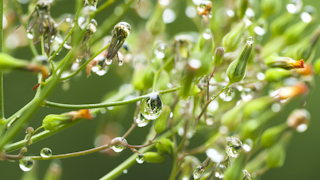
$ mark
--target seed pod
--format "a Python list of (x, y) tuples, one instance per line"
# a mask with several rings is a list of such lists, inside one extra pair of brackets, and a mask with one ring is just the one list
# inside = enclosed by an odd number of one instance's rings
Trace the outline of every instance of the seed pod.
[(229, 131), (235, 131), (238, 127), (241, 122), (242, 118), (243, 120), (243, 115), (244, 115), (242, 111), (244, 106), (247, 103), (245, 102), (241, 102), (240, 104), (234, 107), (230, 110), (225, 113), (221, 118), (221, 124), (227, 127)]
[(181, 83), (182, 87), (180, 91), (180, 95), (184, 98), (188, 97), (190, 95), (192, 87), (192, 83), (196, 73), (200, 68), (201, 66), (201, 62), (199, 60), (195, 59), (191, 59), (188, 63), (185, 71), (184, 76)]
[(289, 77), (293, 75), (293, 71), (291, 71), (279, 68), (268, 68), (265, 73), (265, 80), (269, 82), (275, 82), (280, 81), (285, 78)]
[(292, 135), (292, 132), (289, 132), (289, 131), (285, 133), (284, 134), (278, 143), (273, 146), (268, 150), (266, 160), (267, 164), (269, 168), (277, 168), (283, 166), (284, 162), (285, 162), (286, 152), (286, 147), (290, 140)]
[(260, 97), (256, 99), (252, 100), (245, 105), (243, 111), (245, 116), (250, 118), (254, 118), (258, 116), (266, 109), (271, 106), (271, 104), (275, 102), (275, 99), (269, 96), (263, 96), (265, 97)]
[(248, 7), (249, 2), (247, 1), (249, 0), (239, 0), (238, 3), (238, 12), (237, 10), (238, 14), (238, 16), (241, 20), (243, 18), (245, 14)]
[(225, 51), (223, 47), (219, 47), (215, 49), (214, 54), (213, 65), (218, 66), (221, 64), (224, 56)]
[(155, 131), (158, 133), (159, 133), (163, 132), (166, 128), (167, 124), (167, 120), (168, 120), (170, 116), (171, 110), (169, 106), (164, 106), (161, 114), (156, 120), (154, 126)]
[(162, 16), (165, 9), (165, 7), (158, 3), (157, 3), (152, 15), (151, 16), (147, 22), (146, 25), (147, 30), (148, 30), (155, 36), (165, 31), (166, 26), (163, 20)]
[(271, 127), (264, 131), (262, 135), (261, 136), (261, 142), (263, 147), (270, 147), (277, 142), (280, 138), (283, 132), (288, 128), (287, 124), (283, 123), (285, 124), (276, 125), (278, 126)]
[(173, 151), (174, 145), (172, 141), (170, 139), (166, 138), (163, 138), (159, 140), (157, 144), (156, 142), (156, 147), (158, 152), (161, 153), (167, 153), (171, 155)]
[(298, 132), (304, 132), (308, 127), (310, 123), (310, 113), (305, 109), (296, 109), (290, 114), (287, 120), (287, 125)]
[(277, 54), (273, 54), (269, 56), (265, 59), (266, 66), (273, 67), (287, 69), (304, 68), (304, 60), (296, 61), (288, 57), (283, 57), (277, 55)]
[(213, 61), (212, 57), (212, 53), (214, 46), (214, 42), (212, 38), (207, 38), (209, 39), (205, 39), (204, 42), (203, 46), (199, 49), (201, 49), (201, 52), (194, 53), (197, 58), (198, 56), (201, 63), (201, 65), (199, 69), (196, 73), (196, 77), (200, 77), (209, 73), (210, 71), (211, 73)]
[(263, 15), (266, 17), (270, 16), (270, 15), (278, 13), (281, 7), (282, 3), (282, 1), (276, 0), (262, 0), (261, 3), (261, 8), (263, 12)]
[(280, 35), (284, 33), (289, 24), (293, 21), (295, 16), (293, 14), (286, 12), (285, 13), (278, 17), (271, 23), (270, 28), (274, 36)]
[(246, 46), (243, 49), (241, 53), (237, 59), (232, 62), (231, 63), (228, 67), (227, 72), (227, 74), (229, 78), (229, 84), (235, 83), (241, 81), (244, 77), (246, 72), (246, 68), (248, 61), (250, 55), (252, 50), (252, 41), (247, 40)]
[(315, 48), (320, 36), (320, 27), (318, 27), (313, 33), (310, 37), (308, 37), (298, 45), (295, 49), (295, 53), (294, 58), (297, 59), (303, 59), (307, 62), (311, 63), (315, 54), (315, 52), (316, 48)]
[(226, 52), (230, 52), (235, 51), (240, 43), (241, 37), (242, 37), (245, 30), (245, 24), (242, 20), (241, 22), (237, 24), (234, 28), (224, 36), (222, 40), (222, 44), (226, 51)]
[(235, 159), (231, 166), (232, 167), (227, 168), (227, 169), (224, 175), (224, 180), (242, 180), (242, 171), (244, 168), (246, 157), (247, 156), (243, 153), (241, 153), (239, 157)]
[(147, 152), (143, 154), (143, 158), (144, 157), (146, 162), (151, 163), (163, 163), (165, 160), (165, 156), (159, 153), (155, 152)]

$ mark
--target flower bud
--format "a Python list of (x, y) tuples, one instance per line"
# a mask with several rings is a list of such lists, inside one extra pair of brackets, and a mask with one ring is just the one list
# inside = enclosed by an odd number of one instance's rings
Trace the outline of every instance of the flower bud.
[(287, 124), (281, 124), (276, 126), (268, 128), (269, 129), (265, 130), (261, 136), (261, 143), (263, 147), (270, 147), (277, 142), (280, 138), (283, 132), (288, 128)]
[(237, 24), (234, 28), (224, 36), (222, 40), (222, 44), (226, 51), (226, 52), (230, 52), (235, 51), (240, 43), (241, 37), (242, 37), (245, 30), (245, 23), (241, 21), (241, 22)]
[[(291, 71), (279, 68), (268, 68), (265, 73), (265, 80), (269, 82), (275, 82), (280, 81), (285, 78), (289, 77), (293, 75), (293, 72)], [(306, 68), (301, 68), (304, 69)]]
[(32, 127), (27, 127), (26, 130), (27, 135), (28, 134), (32, 134), (34, 132), (34, 128)]
[(276, 0), (262, 0), (261, 3), (261, 8), (263, 12), (264, 17), (267, 17), (273, 14), (274, 14), (278, 13), (281, 7), (282, 3), (282, 1)]
[(203, 16), (207, 16), (211, 14), (211, 12), (212, 2), (210, 1), (202, 1), (197, 7), (197, 11), (199, 15)]
[(289, 142), (291, 138), (292, 134), (291, 132), (287, 131), (286, 134), (285, 132), (279, 141), (279, 142), (270, 148), (267, 153), (266, 161), (269, 168), (277, 168), (283, 166), (284, 162), (285, 162), (286, 152), (286, 147)]
[(213, 65), (218, 66), (221, 64), (224, 56), (225, 51), (223, 47), (219, 47), (215, 49), (214, 54)]
[(162, 16), (165, 9), (166, 8), (159, 3), (157, 3), (152, 15), (150, 17), (146, 24), (146, 28), (155, 36), (165, 31), (166, 26), (163, 20)]
[(238, 12), (237, 10), (238, 16), (241, 20), (244, 16), (248, 7), (249, 0), (239, 0), (238, 3)]
[(247, 40), (246, 46), (243, 49), (241, 53), (237, 59), (232, 62), (231, 63), (228, 67), (227, 72), (227, 74), (229, 78), (229, 82), (230, 84), (235, 83), (241, 81), (244, 77), (246, 72), (246, 68), (248, 61), (250, 55), (252, 50), (252, 41)]
[(308, 128), (310, 121), (310, 113), (305, 109), (296, 109), (290, 114), (287, 120), (287, 125), (298, 132), (304, 132)]
[(188, 63), (185, 71), (184, 76), (181, 83), (182, 87), (180, 91), (180, 95), (185, 98), (189, 96), (191, 92), (193, 80), (197, 71), (200, 69), (201, 65), (201, 61), (200, 61), (196, 59), (191, 59)]
[(295, 16), (292, 14), (287, 12), (278, 17), (273, 21), (272, 22), (270, 26), (270, 28), (274, 36), (280, 35), (284, 33), (288, 25), (293, 21)]
[(296, 59), (303, 59), (307, 62), (311, 62), (312, 61), (315, 54), (315, 52), (316, 48), (315, 48), (320, 36), (320, 27), (318, 27), (310, 37), (308, 37), (301, 43), (295, 48), (295, 52), (294, 57)]
[(170, 139), (166, 138), (163, 138), (159, 140), (157, 144), (156, 142), (156, 147), (158, 152), (161, 153), (167, 153), (171, 155), (173, 151), (174, 145), (172, 141)]
[(159, 153), (155, 152), (147, 152), (143, 154), (143, 158), (144, 157), (146, 162), (151, 163), (163, 163), (165, 160), (165, 156)]
[(154, 126), (154, 128), (157, 133), (161, 133), (162, 132), (166, 129), (167, 123), (168, 120), (170, 116), (171, 110), (169, 106), (164, 106), (162, 110), (162, 112), (160, 116), (156, 119)]
[(297, 83), (296, 85), (292, 86), (284, 87), (279, 89), (278, 98), (282, 100), (286, 100), (286, 99), (295, 97), (302, 94), (306, 94), (308, 92), (308, 88), (306, 84), (304, 83)]
[(265, 97), (260, 97), (256, 99), (252, 100), (245, 105), (243, 110), (246, 117), (249, 117), (254, 118), (260, 115), (266, 109), (271, 106), (271, 104), (275, 102), (275, 99), (269, 96), (263, 96)]
[(300, 61), (296, 61), (288, 57), (282, 57), (275, 54), (271, 54), (273, 55), (268, 56), (265, 60), (266, 65), (270, 67), (275, 67), (280, 68), (287, 69), (304, 68), (304, 61), (301, 59)]
[(42, 125), (45, 130), (53, 131), (58, 129), (60, 126), (71, 122), (77, 119), (86, 119), (90, 120), (92, 119), (92, 115), (90, 113), (89, 109), (82, 109), (84, 110), (74, 111), (73, 111), (66, 113), (58, 115), (59, 114), (50, 114), (46, 116), (43, 120)]
[(237, 129), (243, 118), (243, 114), (244, 115), (242, 111), (244, 106), (247, 103), (245, 102), (241, 102), (240, 104), (234, 107), (225, 113), (221, 118), (221, 124), (227, 127), (229, 131), (235, 131)]

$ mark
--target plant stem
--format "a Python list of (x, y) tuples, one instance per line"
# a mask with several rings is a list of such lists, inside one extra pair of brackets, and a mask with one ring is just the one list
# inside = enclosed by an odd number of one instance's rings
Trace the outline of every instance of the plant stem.
[[(104, 108), (112, 106), (116, 106), (123, 105), (136, 102), (148, 97), (148, 95), (144, 95), (135, 98), (129, 99), (131, 100), (126, 100), (114, 102), (101, 103), (93, 104), (83, 104), (78, 105), (66, 104), (58, 103), (47, 101), (46, 100), (44, 105), (52, 107), (62, 108), (71, 109), (85, 109), (100, 108)], [(164, 91), (159, 91), (159, 94), (163, 94), (175, 91), (179, 89), (180, 88), (171, 88), (173, 89), (162, 90)]]
[[(1, 121), (5, 118), (4, 111), (4, 104), (3, 87), (3, 73), (4, 72), (0, 71), (0, 121)], [(2, 52), (3, 46), (3, 0), (0, 0), (0, 53)]]
[(114, 0), (107, 0), (105, 3), (100, 6), (99, 7), (95, 12), (94, 15), (95, 13), (95, 15), (99, 13), (111, 5), (116, 1)]

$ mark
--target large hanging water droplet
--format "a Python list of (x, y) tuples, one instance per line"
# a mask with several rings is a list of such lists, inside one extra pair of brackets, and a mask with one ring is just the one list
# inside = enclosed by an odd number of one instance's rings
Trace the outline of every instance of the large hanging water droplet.
[(30, 158), (24, 158), (19, 161), (19, 166), (21, 170), (25, 172), (29, 171), (33, 168), (34, 164), (34, 160), (33, 160)]
[(193, 171), (193, 175), (194, 179), (199, 179), (202, 175), (204, 172), (205, 168), (204, 168), (200, 165)]
[(251, 180), (251, 176), (249, 172), (245, 169), (243, 169), (242, 173), (243, 171), (243, 180)]
[(247, 38), (246, 42), (249, 44), (253, 44), (254, 42), (254, 38), (251, 36)]
[(215, 177), (221, 180), (222, 179), (224, 178), (224, 174), (227, 168), (223, 163), (219, 163), (216, 168), (215, 173)]
[(105, 61), (106, 65), (111, 65), (112, 63), (112, 59), (106, 59)]
[(93, 66), (91, 70), (93, 71), (91, 72), (93, 72), (99, 76), (102, 76), (107, 73), (107, 67), (102, 68), (104, 65), (105, 60), (105, 56), (101, 55), (99, 55), (93, 60), (97, 61), (97, 64), (94, 66)]
[(136, 122), (138, 127), (143, 127), (147, 126), (150, 121), (144, 118), (144, 117), (140, 112), (138, 119), (137, 117)]
[(140, 111), (143, 116), (148, 120), (154, 120), (159, 117), (162, 111), (162, 109), (163, 105), (158, 92), (153, 92), (148, 95), (148, 97), (142, 100), (140, 106), (141, 110)]
[(226, 140), (227, 141), (226, 148), (226, 152), (228, 155), (228, 156), (236, 158), (238, 157), (240, 152), (241, 152), (242, 148), (242, 143), (238, 138), (234, 137), (227, 137)]
[(49, 148), (43, 148), (40, 152), (40, 156), (46, 158), (53, 156), (52, 155), (52, 150)]
[(253, 97), (253, 92), (251, 88), (244, 88), (241, 92), (241, 98), (245, 101), (250, 101)]
[(165, 43), (161, 42), (160, 42), (156, 44), (155, 47), (154, 53), (158, 59), (163, 59), (165, 56), (165, 52), (167, 48), (167, 45)]
[(232, 100), (235, 96), (235, 94), (236, 96), (235, 91), (233, 87), (230, 87), (228, 88), (223, 92), (219, 95), (220, 99), (222, 99), (224, 101), (228, 102)]
[(144, 156), (141, 154), (136, 158), (136, 162), (139, 164), (142, 164), (145, 160)]
[(123, 64), (123, 60), (119, 59), (118, 58), (117, 64), (118, 62), (118, 66), (122, 66)]
[(127, 144), (126, 138), (125, 140), (123, 137), (118, 137), (114, 138), (111, 142), (116, 142), (117, 140), (118, 144), (111, 146), (111, 149), (116, 152), (118, 153), (123, 151), (126, 147), (121, 144)]

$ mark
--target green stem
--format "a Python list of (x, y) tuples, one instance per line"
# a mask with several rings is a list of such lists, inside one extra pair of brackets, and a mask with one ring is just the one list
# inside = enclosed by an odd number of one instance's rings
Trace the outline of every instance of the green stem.
[(96, 57), (109, 47), (110, 44), (109, 44), (106, 46), (93, 56), (82, 65), (74, 72), (68, 76), (66, 77), (61, 78), (61, 80), (66, 80), (76, 75), (88, 65), (88, 63), (89, 63)]
[(129, 2), (123, 1), (118, 7), (122, 9), (123, 11), (122, 15), (119, 16), (114, 13), (107, 18), (100, 27), (98, 31), (93, 35), (92, 39), (92, 43), (94, 43), (102, 39), (102, 38), (105, 34), (110, 32), (114, 25), (120, 21), (126, 12), (130, 7), (131, 5), (135, 0), (129, 0)]
[[(5, 118), (4, 111), (4, 104), (3, 87), (3, 73), (4, 72), (0, 71), (0, 121), (1, 121)], [(3, 0), (0, 0), (0, 53), (2, 52), (3, 46)]]
[[(100, 108), (104, 108), (112, 106), (118, 106), (136, 102), (148, 97), (148, 95), (145, 95), (134, 98), (130, 99), (131, 100), (126, 100), (114, 102), (101, 103), (93, 104), (86, 104), (78, 105), (66, 104), (58, 103), (47, 101), (46, 100), (44, 105), (52, 107), (60, 108), (73, 109), (87, 109)], [(161, 91), (159, 91), (159, 94), (163, 94), (168, 93), (175, 91), (179, 89), (179, 86), (178, 88), (174, 88)]]
[(157, 81), (160, 74), (174, 59), (173, 57), (170, 57), (169, 60), (167, 60), (164, 64), (159, 70), (154, 73), (153, 85), (152, 90), (154, 92), (156, 88)]
[(107, 1), (103, 4), (100, 6), (99, 7), (95, 12), (94, 15), (95, 13), (95, 15), (99, 13), (111, 5), (116, 1), (114, 0), (109, 0)]

